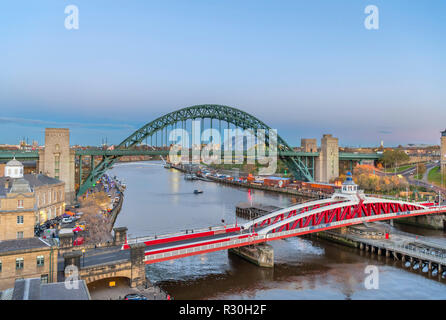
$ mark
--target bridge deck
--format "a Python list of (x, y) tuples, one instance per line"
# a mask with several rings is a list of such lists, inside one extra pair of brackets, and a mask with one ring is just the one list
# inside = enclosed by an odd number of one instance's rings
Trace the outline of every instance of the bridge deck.
[(159, 238), (141, 239), (129, 239), (128, 244), (123, 245), (123, 249), (128, 249), (130, 244), (138, 242), (144, 242), (147, 246), (145, 253), (145, 260), (146, 264), (175, 259), (200, 254), (259, 243), (328, 230), (366, 222), (387, 220), (397, 218), (401, 218), (427, 214), (446, 213), (446, 207), (436, 207), (423, 210), (391, 213), (372, 216), (367, 216), (329, 223), (323, 223), (317, 226), (310, 226), (277, 232), (271, 232), (262, 234), (262, 230), (271, 229), (269, 225), (258, 227), (254, 230), (243, 230), (237, 226), (230, 226), (225, 230), (218, 230), (163, 237)]

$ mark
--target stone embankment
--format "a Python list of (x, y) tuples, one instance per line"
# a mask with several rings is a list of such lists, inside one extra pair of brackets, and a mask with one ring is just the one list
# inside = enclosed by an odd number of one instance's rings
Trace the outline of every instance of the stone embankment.
[(424, 273), (430, 277), (435, 276), (438, 280), (442, 280), (446, 265), (446, 242), (434, 240), (401, 232), (394, 232), (391, 234), (372, 231), (369, 235), (367, 231), (362, 235), (358, 235), (357, 229), (354, 233), (348, 227), (340, 231), (325, 231), (313, 234), (309, 237), (321, 238), (360, 250), (360, 255), (367, 254), (379, 258), (384, 257), (395, 261), (399, 261), (402, 267)]
[[(313, 199), (322, 199), (330, 197), (330, 195), (319, 192), (315, 192), (300, 190), (289, 188), (283, 187), (283, 188), (250, 183), (244, 183), (236, 181), (218, 178), (217, 177), (207, 176), (206, 179), (219, 183), (233, 186), (245, 188), (256, 189), (273, 192), (293, 195)], [(179, 166), (172, 166), (172, 167), (182, 172), (187, 172)]]

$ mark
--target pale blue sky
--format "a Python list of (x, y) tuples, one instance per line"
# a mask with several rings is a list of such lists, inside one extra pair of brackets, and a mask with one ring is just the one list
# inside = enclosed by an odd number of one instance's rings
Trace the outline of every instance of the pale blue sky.
[[(339, 138), (342, 145), (378, 145), (382, 139), (388, 145), (411, 143), (439, 143), (439, 131), (446, 129), (446, 1), (397, 0), (387, 1), (340, 0), (288, 1), (201, 1), (195, 0), (139, 1), (51, 0), (30, 1), (16, 0), (0, 5), (0, 143), (16, 143), (22, 135), (43, 142), (43, 127), (71, 127), (72, 143), (99, 144), (106, 135), (110, 143), (118, 143), (139, 127), (159, 116), (179, 108), (198, 104), (213, 103), (233, 106), (253, 114), (274, 128), (292, 145), (299, 145), (302, 137), (321, 137), (323, 133), (331, 133)], [(378, 6), (380, 13), (380, 30), (364, 29), (365, 7), (370, 4)], [(65, 30), (65, 5), (74, 4), (79, 8), (79, 30)]]

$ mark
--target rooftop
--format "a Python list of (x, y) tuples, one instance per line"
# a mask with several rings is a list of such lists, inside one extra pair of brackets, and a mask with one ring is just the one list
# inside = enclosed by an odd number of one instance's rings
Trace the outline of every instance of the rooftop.
[[(27, 180), (32, 192), (36, 186), (37, 187), (48, 185), (53, 185), (62, 183), (62, 181), (45, 175), (39, 174), (25, 174), (22, 178), (18, 178), (0, 177), (0, 196), (4, 196), (11, 191), (11, 188), (16, 180)], [(11, 181), (11, 187), (5, 188), (6, 181)]]
[(7, 166), (12, 167), (22, 167), (23, 165), (22, 163), (14, 158), (14, 159), (11, 160), (6, 163)]
[(23, 250), (50, 247), (50, 245), (39, 238), (35, 237), (31, 238), (28, 238), (8, 240), (0, 241), (0, 254), (3, 253), (11, 251)]
[(20, 279), (15, 281), (11, 300), (90, 300), (90, 295), (86, 284), (84, 280), (78, 280), (70, 282), (71, 287), (69, 288), (65, 287), (65, 282), (49, 283), (41, 283), (40, 278), (29, 278), (27, 279)]

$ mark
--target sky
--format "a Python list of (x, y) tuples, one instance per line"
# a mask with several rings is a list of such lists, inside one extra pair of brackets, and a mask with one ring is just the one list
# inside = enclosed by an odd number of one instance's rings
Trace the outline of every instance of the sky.
[[(106, 136), (109, 143), (119, 143), (141, 126), (171, 111), (198, 104), (220, 104), (235, 107), (254, 115), (274, 129), (291, 145), (298, 146), (301, 138), (321, 138), (324, 133), (332, 133), (343, 146), (379, 145), (382, 139), (387, 146), (411, 143), (439, 144), (440, 132), (446, 128), (446, 0), (400, 0), (314, 0), (310, 1), (216, 0), (124, 0), (48, 0), (30, 1), (16, 0), (2, 3), (0, 7), (0, 143), (16, 144), (23, 136), (43, 144), (45, 127), (69, 127), (71, 132), (71, 144), (99, 145)], [(75, 4), (79, 10), (79, 29), (65, 29), (65, 8)], [(379, 29), (365, 29), (365, 7), (375, 5), (379, 10)]]

